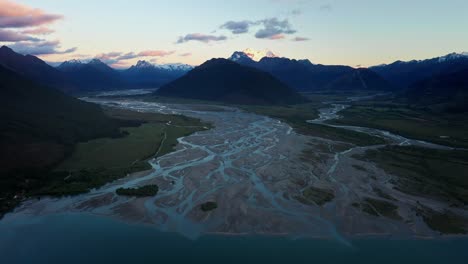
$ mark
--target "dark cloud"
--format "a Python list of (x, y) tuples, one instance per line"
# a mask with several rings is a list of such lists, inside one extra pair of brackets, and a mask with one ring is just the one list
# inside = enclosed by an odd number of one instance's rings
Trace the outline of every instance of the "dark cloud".
[(234, 34), (241, 34), (246, 33), (249, 31), (249, 27), (252, 25), (255, 25), (255, 22), (254, 22), (246, 20), (242, 21), (229, 21), (220, 26), (221, 29), (225, 29), (229, 30)]
[(179, 38), (176, 43), (178, 44), (187, 42), (192, 41), (197, 41), (205, 43), (208, 43), (214, 41), (222, 41), (227, 39), (227, 37), (222, 35), (218, 36), (212, 35), (203, 34), (199, 33), (191, 33), (193, 34), (188, 34), (184, 36), (179, 37)]
[[(292, 26), (287, 19), (281, 20), (275, 17), (256, 21), (242, 20), (244, 21), (229, 21), (220, 26), (220, 28), (230, 30), (234, 34), (238, 34), (247, 33), (251, 27), (262, 26), (255, 34), (255, 38), (268, 39), (283, 39), (285, 34), (293, 34), (297, 31), (292, 28)], [(300, 10), (295, 10), (296, 14), (300, 14)]]
[(296, 37), (291, 40), (298, 42), (303, 41), (307, 41), (311, 39), (304, 37)]
[(179, 54), (179, 56), (183, 57), (187, 57), (192, 55), (192, 53), (188, 52), (186, 53)]
[(27, 41), (29, 42), (18, 42), (14, 44), (9, 46), (11, 48), (17, 52), (23, 54), (38, 55), (61, 54), (74, 53), (78, 49), (75, 47), (64, 50), (60, 50), (60, 41), (45, 41), (33, 42)]
[(1, 29), (0, 30), (0, 42), (9, 42), (28, 41), (40, 41), (40, 39), (36, 38), (23, 34), (19, 32), (9, 30)]
[(263, 26), (263, 28), (257, 31), (255, 35), (256, 38), (267, 39), (278, 39), (282, 38), (279, 36), (284, 36), (284, 34), (293, 34), (297, 31), (293, 29), (291, 25), (287, 19), (281, 20), (277, 18), (269, 18), (271, 19), (267, 19), (259, 21)]

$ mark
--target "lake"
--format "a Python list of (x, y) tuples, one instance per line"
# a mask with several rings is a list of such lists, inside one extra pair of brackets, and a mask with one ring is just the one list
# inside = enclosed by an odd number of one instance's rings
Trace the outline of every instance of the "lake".
[(128, 224), (111, 218), (85, 214), (66, 213), (32, 217), (22, 216), (0, 221), (0, 263), (69, 263), (237, 263), (465, 263), (468, 256), (468, 239), (408, 240), (386, 238), (360, 239), (351, 240), (351, 246), (332, 240), (309, 239), (263, 236), (242, 236), (206, 235), (195, 240), (191, 240), (174, 233), (159, 232), (155, 227), (136, 224)]

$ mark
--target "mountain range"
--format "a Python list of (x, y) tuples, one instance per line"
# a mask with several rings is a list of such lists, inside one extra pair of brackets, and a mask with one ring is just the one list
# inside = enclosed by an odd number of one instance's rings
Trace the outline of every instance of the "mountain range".
[(468, 69), (468, 52), (462, 53), (452, 53), (447, 55), (424, 60), (400, 61), (392, 62), (394, 63), (370, 67), (371, 69), (396, 86), (402, 88), (406, 88), (417, 82), (436, 75), (455, 73), (461, 70)]
[[(391, 85), (385, 80), (377, 74), (368, 69), (356, 69), (349, 66), (337, 65), (328, 65), (314, 64), (307, 60), (298, 60), (286, 58), (274, 57), (264, 57), (258, 61), (253, 60), (246, 52), (235, 51), (229, 59), (240, 64), (256, 68), (269, 73), (276, 77), (283, 82), (293, 88), (299, 91), (306, 92), (320, 90), (339, 90), (346, 89), (373, 90), (378, 91), (391, 89)], [(367, 77), (371, 78), (368, 81)]]
[(134, 86), (147, 88), (158, 87), (178, 78), (182, 76), (193, 68), (192, 66), (185, 64), (178, 63), (174, 64), (156, 65), (150, 63), (146, 61), (139, 60), (136, 65), (130, 67), (129, 69), (122, 71), (122, 74), (125, 79)]
[[(234, 52), (229, 60), (243, 66), (253, 68), (269, 74), (282, 84), (300, 92), (305, 92), (323, 90), (334, 91), (357, 90), (380, 91), (389, 91), (399, 93), (403, 97), (411, 98), (411, 102), (430, 102), (426, 100), (417, 100), (417, 95), (427, 96), (426, 88), (431, 87), (433, 97), (441, 96), (439, 100), (449, 100), (441, 93), (434, 93), (435, 87), (444, 87), (444, 83), (451, 85), (449, 78), (456, 78), (463, 81), (468, 67), (468, 53), (452, 53), (447, 55), (424, 60), (398, 61), (390, 64), (358, 69), (342, 65), (329, 65), (315, 64), (308, 60), (298, 60), (279, 57), (272, 52), (266, 50), (258, 52), (250, 49), (246, 50)], [(145, 61), (139, 61), (136, 65), (124, 70), (117, 70), (110, 67), (98, 59), (94, 59), (86, 63), (76, 60), (67, 61), (56, 67), (51, 66), (35, 56), (18, 54), (4, 45), (0, 50), (0, 66), (12, 71), (25, 78), (43, 85), (58, 89), (67, 93), (77, 93), (108, 90), (134, 88), (150, 88), (163, 87), (179, 78), (184, 78), (193, 67), (189, 65), (179, 64), (155, 65)], [(459, 90), (448, 89), (447, 92), (453, 92), (459, 94)], [(219, 63), (219, 66), (227, 67), (224, 64)]]
[(153, 88), (158, 87), (175, 79), (181, 76), (193, 68), (192, 66), (184, 64), (176, 64), (154, 65), (144, 61), (140, 61), (135, 65), (125, 70), (117, 70), (112, 68), (97, 58), (86, 63), (76, 60), (65, 61), (56, 68), (49, 65), (41, 59), (31, 55), (22, 55), (5, 46), (0, 47), (0, 65), (38, 83), (64, 91), (68, 93), (77, 93), (95, 91), (135, 88)]

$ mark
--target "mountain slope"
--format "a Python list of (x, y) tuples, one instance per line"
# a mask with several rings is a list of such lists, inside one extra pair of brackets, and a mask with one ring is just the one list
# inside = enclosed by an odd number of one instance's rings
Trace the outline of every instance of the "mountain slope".
[(374, 71), (397, 86), (403, 88), (405, 88), (416, 82), (426, 79), (434, 75), (447, 74), (456, 72), (464, 69), (468, 69), (468, 53), (462, 53), (460, 54), (452, 53), (445, 56), (419, 61), (415, 60), (406, 62), (398, 61), (388, 65), (382, 65), (369, 67)]
[(211, 100), (239, 104), (291, 104), (305, 102), (304, 98), (269, 74), (250, 67), (243, 66), (237, 63), (224, 59), (211, 59), (191, 71), (182, 77), (160, 88), (156, 93), (156, 95), (188, 98), (206, 100)]
[(362, 90), (373, 91), (392, 91), (394, 88), (390, 83), (376, 73), (371, 70), (363, 68), (354, 70), (353, 72), (344, 75), (332, 81), (325, 86), (325, 89), (330, 90), (353, 90), (358, 91)]
[(417, 82), (410, 86), (404, 95), (410, 103), (426, 107), (435, 108), (445, 111), (456, 112), (464, 112), (468, 111), (468, 69), (464, 69), (456, 72), (445, 74), (436, 75), (418, 82)]
[(72, 84), (63, 73), (34, 56), (28, 55), (22, 55), (15, 52), (11, 49), (3, 45), (0, 49), (0, 65), (15, 72), (24, 77), (54, 88), (69, 92), (76, 90), (77, 87)]
[(59, 161), (72, 147), (75, 142), (102, 136), (115, 135), (119, 134), (118, 128), (120, 124), (116, 121), (105, 116), (100, 107), (68, 96), (57, 90), (39, 85), (32, 81), (25, 79), (20, 75), (3, 67), (0, 67), (0, 117), (2, 121), (0, 125), (0, 159), (2, 163), (0, 170), (4, 172), (15, 170), (50, 166)]

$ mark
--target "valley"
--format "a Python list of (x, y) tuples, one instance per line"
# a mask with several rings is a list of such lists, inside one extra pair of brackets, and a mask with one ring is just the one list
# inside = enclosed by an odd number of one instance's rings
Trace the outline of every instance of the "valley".
[[(325, 123), (338, 117), (345, 108), (338, 104), (324, 105), (313, 110), (313, 104), (293, 107), (287, 111), (264, 107), (250, 108), (281, 119), (275, 119), (247, 112), (236, 107), (217, 105), (205, 109), (199, 105), (150, 102), (133, 99), (110, 99), (98, 97), (86, 99), (104, 105), (146, 113), (181, 114), (212, 124), (213, 128), (180, 138), (174, 151), (150, 160), (151, 171), (132, 174), (80, 195), (60, 198), (48, 197), (26, 201), (12, 213), (5, 216), (4, 224), (33, 216), (66, 213), (84, 213), (117, 218), (127, 222), (151, 225), (163, 231), (176, 232), (193, 239), (206, 234), (279, 234), (291, 236), (330, 238), (345, 243), (353, 237), (391, 234), (400, 237), (438, 237), (442, 234), (465, 233), (467, 214), (464, 198), (466, 190), (461, 175), (468, 165), (463, 151), (458, 154), (460, 170), (452, 172), (451, 184), (460, 185), (459, 193), (442, 196), (423, 189), (417, 192), (400, 188), (401, 174), (378, 160), (372, 152), (413, 146), (413, 156), (420, 152), (448, 151), (452, 148), (402, 137), (385, 131), (368, 128), (330, 125)], [(156, 185), (159, 190), (155, 196), (144, 197), (120, 196), (115, 193), (118, 188), (135, 188)], [(417, 179), (429, 183), (437, 189), (439, 184), (421, 174)], [(208, 211), (200, 209), (204, 203), (215, 203), (216, 207)], [(450, 166), (443, 160), (439, 160), (439, 167)], [(438, 168), (427, 168), (429, 173)], [(447, 200), (440, 197), (453, 197)]]

